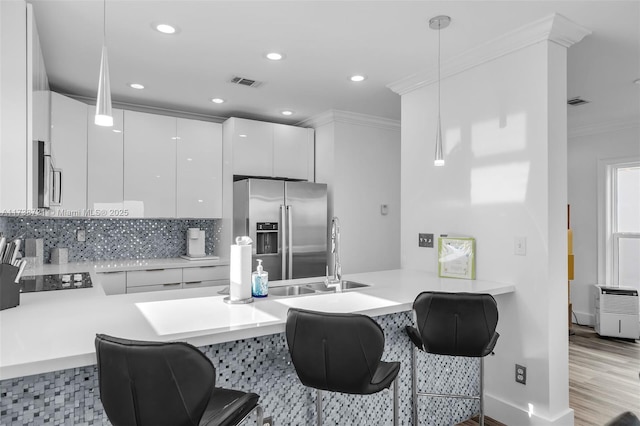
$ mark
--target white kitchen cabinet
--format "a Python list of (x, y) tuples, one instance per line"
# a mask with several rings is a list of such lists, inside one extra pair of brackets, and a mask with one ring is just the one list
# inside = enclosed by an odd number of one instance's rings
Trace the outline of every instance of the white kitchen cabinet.
[(314, 161), (314, 130), (309, 128), (305, 128), (273, 123), (273, 130), (274, 135), (273, 142), (273, 176), (312, 181), (314, 181), (314, 175), (313, 171)]
[(176, 118), (131, 111), (125, 111), (124, 116), (124, 208), (129, 211), (131, 217), (148, 217), (153, 218), (176, 217)]
[(62, 215), (83, 215), (87, 205), (87, 104), (75, 100), (53, 92), (51, 92), (51, 155), (54, 169), (62, 170), (61, 185), (61, 205), (53, 209), (60, 211)]
[(130, 271), (126, 272), (126, 281), (127, 293), (132, 293), (144, 291), (154, 291), (172, 289), (178, 289), (182, 288), (182, 268), (175, 268), (167, 269), (161, 268), (157, 269)]
[(233, 173), (237, 175), (259, 176), (272, 177), (273, 165), (272, 161), (273, 155), (273, 127), (271, 123), (236, 118), (232, 118), (232, 127)]
[(110, 272), (98, 273), (97, 276), (104, 290), (106, 295), (122, 294), (126, 293), (126, 272)]
[(184, 218), (222, 218), (222, 124), (178, 118), (177, 123), (176, 157), (177, 177), (177, 203), (176, 207), (177, 217)]
[(233, 154), (233, 175), (241, 175), (263, 177), (276, 177), (314, 181), (314, 148), (313, 144), (314, 130), (293, 126), (236, 118), (231, 118), (225, 124), (225, 131), (231, 132), (231, 138)]
[(123, 211), (124, 189), (123, 179), (124, 173), (123, 158), (123, 121), (124, 111), (119, 109), (113, 109), (114, 127), (99, 126), (94, 123), (95, 107), (91, 105), (88, 110), (87, 125), (88, 129), (87, 192), (87, 208), (94, 211), (106, 212), (106, 216), (99, 217), (126, 217), (126, 212)]
[(221, 281), (220, 285), (228, 284), (229, 280), (229, 266), (204, 266), (202, 267), (195, 267), (183, 268), (183, 279), (184, 283), (203, 281)]

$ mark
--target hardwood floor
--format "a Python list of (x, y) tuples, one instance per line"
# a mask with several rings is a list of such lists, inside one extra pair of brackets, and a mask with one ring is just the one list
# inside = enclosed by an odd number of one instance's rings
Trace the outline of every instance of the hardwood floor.
[(575, 426), (601, 426), (623, 411), (630, 411), (640, 418), (640, 342), (631, 340), (598, 336), (592, 328), (573, 325), (574, 334), (569, 337), (569, 390), (570, 407), (574, 409)]

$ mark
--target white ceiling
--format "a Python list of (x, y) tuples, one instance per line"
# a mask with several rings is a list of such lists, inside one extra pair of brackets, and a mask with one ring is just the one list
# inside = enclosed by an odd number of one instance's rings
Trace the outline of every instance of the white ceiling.
[[(113, 101), (162, 108), (220, 117), (236, 116), (289, 123), (295, 123), (331, 109), (350, 111), (395, 119), (400, 119), (400, 97), (385, 86), (406, 77), (436, 66), (437, 32), (428, 28), (428, 19), (441, 13), (452, 17), (452, 25), (442, 32), (442, 60), (453, 57), (512, 30), (556, 12), (594, 32), (569, 49), (568, 97), (580, 96), (593, 102), (583, 106), (569, 108), (570, 127), (634, 120), (640, 116), (640, 85), (632, 83), (640, 76), (640, 1), (630, 1), (263, 1), (107, 0), (107, 36)], [(34, 8), (48, 76), (53, 90), (74, 95), (96, 98), (102, 36), (103, 4), (101, 0), (30, 0)], [(264, 82), (257, 88), (237, 86), (227, 82), (234, 74)], [(152, 23), (168, 23), (179, 28), (177, 35), (164, 35), (152, 29)], [(271, 51), (283, 52), (287, 58), (275, 63), (265, 59), (264, 54)], [(367, 79), (360, 83), (349, 82), (348, 77), (356, 73), (367, 75)], [(140, 82), (147, 87), (141, 92), (127, 87), (130, 82)], [(228, 101), (218, 106), (210, 102), (211, 97), (222, 97)], [(296, 114), (287, 118), (279, 114), (282, 109), (292, 109)]]

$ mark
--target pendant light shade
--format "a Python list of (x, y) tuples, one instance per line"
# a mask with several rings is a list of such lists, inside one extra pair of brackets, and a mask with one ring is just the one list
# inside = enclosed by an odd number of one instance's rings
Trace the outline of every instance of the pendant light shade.
[(440, 40), (440, 30), (446, 28), (451, 23), (451, 18), (447, 16), (441, 15), (430, 19), (429, 24), (430, 28), (438, 31), (438, 116), (436, 136), (434, 166), (444, 166), (445, 164), (442, 142), (440, 107), (441, 103), (440, 99), (441, 85), (441, 80), (440, 73), (441, 69), (440, 60), (440, 49), (441, 45)]
[(96, 106), (96, 114), (94, 120), (95, 124), (101, 126), (109, 127), (113, 126), (113, 119), (111, 98), (108, 59), (106, 43), (106, 0), (104, 0), (103, 23), (103, 40), (97, 97)]

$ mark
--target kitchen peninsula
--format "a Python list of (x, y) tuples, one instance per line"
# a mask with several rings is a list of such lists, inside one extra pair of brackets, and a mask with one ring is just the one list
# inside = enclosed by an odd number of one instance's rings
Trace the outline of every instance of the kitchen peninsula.
[[(106, 418), (99, 400), (94, 343), (95, 333), (102, 333), (139, 340), (183, 340), (200, 347), (213, 361), (218, 373), (217, 382), (220, 386), (250, 389), (261, 395), (261, 403), (278, 424), (304, 424), (313, 416), (313, 394), (299, 383), (289, 359), (283, 334), (288, 307), (338, 312), (360, 312), (376, 318), (385, 331), (386, 340), (385, 359), (402, 361), (400, 396), (406, 402), (410, 391), (409, 364), (410, 345), (402, 329), (411, 322), (410, 307), (416, 295), (425, 290), (484, 292), (498, 296), (514, 292), (514, 285), (477, 281), (442, 279), (424, 271), (400, 270), (353, 274), (344, 278), (371, 285), (367, 288), (337, 293), (295, 297), (270, 296), (247, 305), (226, 305), (214, 287), (106, 296), (100, 282), (100, 275), (92, 268), (93, 288), (22, 295), (20, 306), (1, 312), (0, 383), (2, 398), (0, 423), (39, 421), (25, 418), (30, 412), (44, 421), (43, 417), (67, 416), (73, 423), (98, 422)], [(341, 408), (340, 400), (351, 401), (347, 395), (328, 396), (327, 417), (348, 416), (356, 422), (364, 415), (387, 418), (387, 393), (354, 400)], [(474, 386), (477, 379), (477, 365), (471, 362), (468, 368), (459, 369), (462, 380), (456, 380), (463, 391)], [(462, 401), (447, 413), (459, 420), (473, 412), (473, 407)], [(439, 357), (424, 361), (439, 370), (453, 361)], [(300, 282), (312, 282), (318, 278), (273, 282), (274, 286)], [(410, 405), (403, 404), (400, 417), (409, 419)], [(35, 406), (25, 411), (24, 404)], [(436, 412), (444, 408), (433, 405)]]

